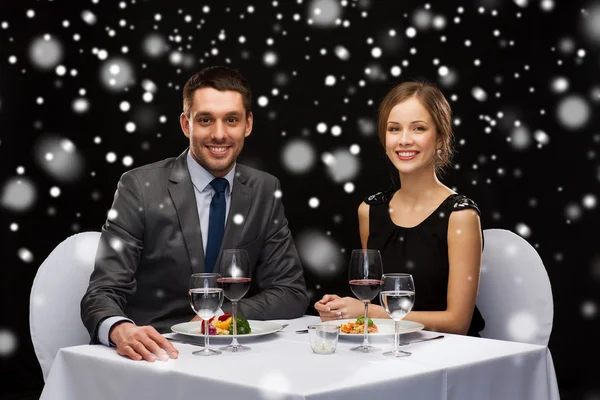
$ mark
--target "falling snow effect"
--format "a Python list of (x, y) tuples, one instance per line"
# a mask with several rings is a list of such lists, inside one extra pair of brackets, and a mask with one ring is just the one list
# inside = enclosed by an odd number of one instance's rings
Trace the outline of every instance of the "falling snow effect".
[(318, 231), (308, 230), (299, 233), (295, 238), (296, 243), (303, 265), (311, 272), (320, 277), (332, 277), (341, 272), (344, 267), (342, 264), (342, 256), (339, 245), (330, 237)]
[[(26, 304), (31, 274), (57, 243), (76, 231), (98, 231), (108, 216), (119, 177), (127, 170), (179, 154), (187, 143), (179, 126), (182, 88), (187, 78), (202, 67), (218, 64), (234, 66), (249, 77), (253, 92), (254, 127), (239, 161), (279, 176), (283, 188), (273, 196), (281, 198), (305, 268), (308, 290), (317, 297), (334, 288), (346, 288), (344, 250), (357, 243), (356, 207), (367, 195), (390, 187), (394, 172), (389, 173), (378, 136), (377, 106), (389, 88), (403, 80), (426, 79), (440, 86), (452, 106), (457, 155), (443, 182), (470, 196), (480, 205), (482, 226), (512, 230), (536, 246), (552, 279), (568, 266), (571, 286), (583, 286), (576, 281), (591, 281), (590, 293), (567, 294), (575, 297), (574, 322), (600, 322), (595, 295), (600, 284), (600, 259), (591, 235), (598, 227), (600, 171), (600, 141), (598, 60), (600, 55), (600, 0), (588, 0), (579, 5), (553, 0), (478, 0), (457, 6), (451, 2), (420, 3), (328, 0), (279, 1), (260, 3), (206, 1), (200, 6), (191, 2), (170, 8), (159, 2), (127, 2), (124, 8), (101, 1), (74, 4), (68, 18), (55, 1), (15, 4), (0, 9), (0, 120), (0, 206), (3, 216), (3, 257), (10, 279), (24, 295), (14, 300)], [(0, 331), (0, 357), (24, 351), (17, 333), (26, 330), (8, 325)], [(511, 329), (525, 338), (537, 329), (533, 316), (516, 315)], [(265, 373), (265, 386), (284, 387), (288, 384), (276, 375)], [(232, 215), (233, 223), (244, 224), (242, 216)], [(110, 245), (119, 250), (124, 243), (116, 241)], [(561, 284), (552, 289), (564, 297)], [(47, 241), (35, 239), (43, 231)], [(540, 31), (532, 36), (531, 25)]]
[(29, 57), (33, 65), (43, 70), (51, 69), (61, 62), (63, 55), (63, 45), (55, 38), (49, 35), (44, 35), (43, 37), (39, 37), (33, 40), (29, 49)]
[(294, 139), (285, 145), (282, 152), (282, 163), (288, 172), (295, 174), (302, 174), (307, 172), (315, 166), (315, 162), (317, 158), (315, 150), (312, 144), (308, 141), (301, 139)]

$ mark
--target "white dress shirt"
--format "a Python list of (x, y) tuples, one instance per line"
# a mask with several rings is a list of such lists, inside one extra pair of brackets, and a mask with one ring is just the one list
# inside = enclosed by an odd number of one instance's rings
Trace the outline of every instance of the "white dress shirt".
[[(189, 150), (187, 153), (187, 166), (193, 184), (199, 219), (203, 244), (204, 253), (206, 253), (210, 209), (210, 205), (213, 196), (216, 192), (210, 184), (215, 177), (194, 160)], [(109, 335), (112, 327), (116, 322), (125, 321), (134, 322), (127, 318), (120, 316), (113, 316), (102, 321), (98, 330), (98, 340), (103, 344), (109, 346), (114, 346), (110, 340)], [(225, 221), (227, 221), (231, 202), (231, 192), (233, 184), (233, 179), (235, 175), (235, 164), (231, 171), (224, 177), (229, 183), (229, 187), (225, 190), (226, 208), (226, 212)], [(222, 314), (221, 309), (216, 315)]]

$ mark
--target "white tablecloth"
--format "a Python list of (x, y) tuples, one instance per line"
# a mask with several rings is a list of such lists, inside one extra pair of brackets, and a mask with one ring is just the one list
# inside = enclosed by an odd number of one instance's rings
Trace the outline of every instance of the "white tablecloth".
[[(78, 400), (83, 399), (141, 399), (145, 400), (186, 399), (258, 399), (262, 400), (297, 399), (379, 399), (492, 400), (553, 400), (559, 398), (553, 362), (548, 347), (446, 334), (444, 339), (411, 344), (402, 348), (412, 352), (412, 356), (396, 359), (383, 356), (380, 352), (366, 354), (348, 350), (361, 341), (340, 341), (337, 352), (331, 355), (318, 355), (311, 352), (308, 335), (294, 333), (317, 321), (316, 317), (306, 316), (299, 319), (283, 322), (291, 324), (281, 332), (242, 342), (250, 346), (252, 351), (240, 353), (225, 353), (211, 357), (193, 356), (192, 352), (200, 349), (193, 345), (174, 343), (180, 352), (179, 359), (153, 363), (129, 360), (118, 355), (114, 349), (98, 345), (88, 345), (65, 348), (58, 352), (40, 399)], [(403, 335), (402, 340), (437, 334), (424, 331)], [(392, 346), (385, 338), (371, 341), (383, 350)], [(213, 342), (210, 347), (219, 347), (223, 342)]]

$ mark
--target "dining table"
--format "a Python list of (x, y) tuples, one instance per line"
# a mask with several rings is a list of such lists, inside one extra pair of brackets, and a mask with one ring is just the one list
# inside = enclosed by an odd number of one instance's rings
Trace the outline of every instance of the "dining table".
[[(167, 333), (173, 344), (179, 351), (178, 358), (165, 361), (135, 361), (119, 355), (115, 349), (102, 345), (82, 345), (64, 348), (57, 353), (41, 396), (42, 400), (121, 399), (164, 400), (169, 399), (225, 399), (248, 400), (319, 399), (338, 400), (360, 399), (471, 400), (551, 400), (560, 399), (552, 357), (547, 346), (443, 333), (443, 339), (410, 343), (401, 347), (412, 355), (399, 358), (383, 356), (383, 352), (393, 347), (393, 335), (370, 335), (370, 342), (380, 350), (367, 353), (349, 350), (362, 342), (362, 335), (342, 335), (333, 354), (317, 354), (312, 351), (306, 327), (320, 322), (319, 317), (306, 315), (297, 319), (272, 321), (285, 327), (273, 333), (252, 337), (239, 336), (239, 342), (250, 347), (248, 352), (226, 352), (210, 357), (193, 355), (204, 343), (202, 338), (174, 333)], [(439, 332), (421, 330), (400, 335), (402, 342), (437, 336)], [(217, 348), (229, 342), (211, 337), (210, 348)]]

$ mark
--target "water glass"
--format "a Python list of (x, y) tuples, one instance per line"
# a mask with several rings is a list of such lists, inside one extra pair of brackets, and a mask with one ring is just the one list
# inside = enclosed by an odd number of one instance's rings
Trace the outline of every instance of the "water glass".
[(339, 335), (339, 326), (335, 325), (309, 325), (308, 329), (311, 347), (315, 354), (332, 354), (336, 351)]

